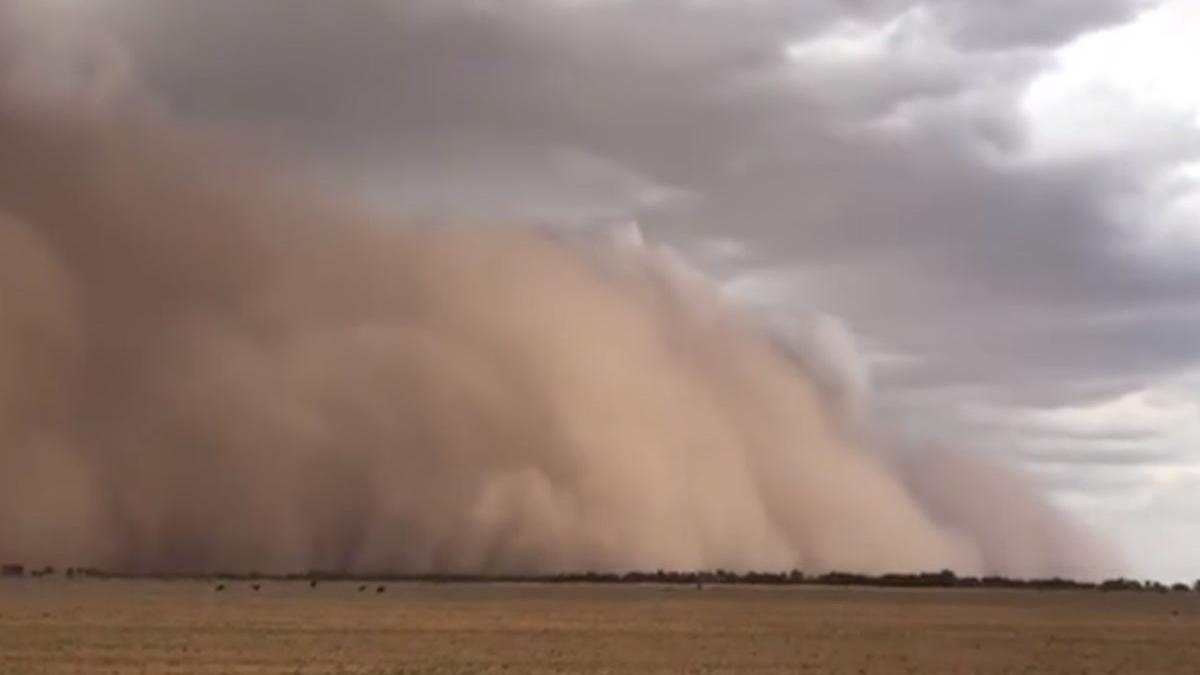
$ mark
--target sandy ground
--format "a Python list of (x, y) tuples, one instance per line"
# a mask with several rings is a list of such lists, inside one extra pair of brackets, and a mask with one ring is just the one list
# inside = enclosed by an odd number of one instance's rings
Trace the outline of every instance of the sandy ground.
[(1167, 675), (1200, 673), (1200, 595), (1079, 592), (713, 587), (698, 591), (689, 587), (467, 584), (387, 584), (383, 593), (351, 583), (264, 582), (257, 593), (245, 582), (234, 582), (218, 593), (213, 582), (0, 580), (0, 674), (60, 673), (726, 673), (969, 674), (1018, 673)]

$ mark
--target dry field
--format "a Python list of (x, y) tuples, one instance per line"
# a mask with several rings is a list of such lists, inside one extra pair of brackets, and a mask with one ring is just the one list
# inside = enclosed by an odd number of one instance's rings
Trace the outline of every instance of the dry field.
[(62, 673), (703, 673), (992, 674), (1007, 673), (1168, 675), (1200, 673), (1200, 596), (1193, 594), (939, 590), (855, 590), (806, 588), (612, 586), (469, 584), (388, 584), (385, 593), (359, 592), (355, 583), (265, 582), (257, 593), (245, 582), (233, 582), (219, 594), (208, 581), (0, 580), (0, 674)]

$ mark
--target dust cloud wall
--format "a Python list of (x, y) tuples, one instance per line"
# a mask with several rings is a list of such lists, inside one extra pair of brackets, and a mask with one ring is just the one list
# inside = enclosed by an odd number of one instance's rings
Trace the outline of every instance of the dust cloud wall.
[[(968, 573), (1088, 575), (1097, 551), (1033, 490), (1005, 472), (988, 470), (965, 455), (880, 455), (862, 446), (811, 377), (759, 327), (654, 248), (617, 238), (570, 239), (530, 228), (391, 223), (234, 150), (222, 139), (152, 121), (83, 115), (56, 116), (7, 102), (0, 113), (0, 559), (98, 565), (123, 570), (348, 570), (520, 572), (646, 568), (833, 569), (873, 572), (951, 568)], [(1015, 493), (1020, 509), (1001, 502)]]
[(670, 568), (791, 569), (878, 572), (951, 568), (966, 573), (1090, 576), (1107, 557), (1018, 473), (958, 451), (887, 452), (864, 442), (844, 404), (823, 378), (855, 367), (789, 351), (760, 321), (729, 305), (674, 253), (637, 235), (570, 237), (530, 227), (395, 223), (252, 150), (227, 130), (195, 129), (156, 112), (154, 97), (139, 87), (135, 66), (81, 4), (12, 0), (0, 5), (0, 559), (31, 564), (92, 565), (123, 571), (266, 571), (531, 572)]

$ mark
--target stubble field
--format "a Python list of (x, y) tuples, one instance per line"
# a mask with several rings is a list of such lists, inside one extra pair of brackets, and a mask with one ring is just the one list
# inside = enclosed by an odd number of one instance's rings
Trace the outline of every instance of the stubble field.
[(698, 673), (997, 674), (1004, 673), (1180, 675), (1200, 673), (1200, 595), (1180, 594), (966, 590), (896, 590), (775, 587), (688, 587), (588, 585), (389, 583), (381, 594), (374, 583), (361, 592), (357, 583), (264, 582), (256, 593), (247, 582), (233, 582), (217, 593), (214, 582), (172, 581), (65, 580), (57, 579), (0, 580), (0, 673), (18, 675), (50, 673), (380, 673)]

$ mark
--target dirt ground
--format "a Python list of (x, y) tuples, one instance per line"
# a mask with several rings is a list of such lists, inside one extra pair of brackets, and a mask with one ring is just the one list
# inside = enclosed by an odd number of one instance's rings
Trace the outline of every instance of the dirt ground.
[(1200, 595), (1017, 591), (708, 587), (464, 584), (387, 584), (383, 593), (351, 583), (264, 582), (256, 593), (247, 582), (233, 582), (217, 593), (214, 582), (85, 580), (0, 580), (0, 674), (57, 673), (659, 673), (986, 674), (1013, 673), (1169, 675), (1200, 673)]

